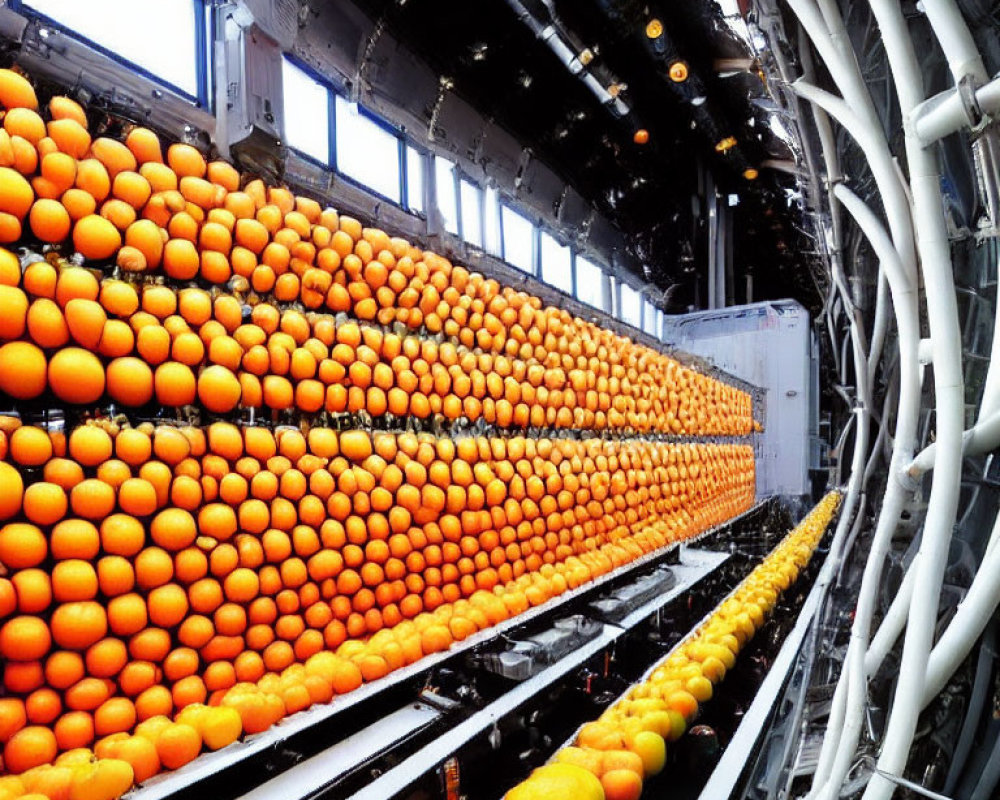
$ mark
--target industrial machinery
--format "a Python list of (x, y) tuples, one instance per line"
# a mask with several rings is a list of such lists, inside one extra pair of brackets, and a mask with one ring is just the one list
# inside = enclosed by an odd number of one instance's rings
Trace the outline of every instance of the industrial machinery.
[(978, 800), (1000, 796), (997, 645), (1000, 369), (995, 369), (998, 269), (1000, 7), (985, 0), (648, 0), (0, 0), (0, 800), (155, 800), (186, 797), (527, 800), (936, 798)]

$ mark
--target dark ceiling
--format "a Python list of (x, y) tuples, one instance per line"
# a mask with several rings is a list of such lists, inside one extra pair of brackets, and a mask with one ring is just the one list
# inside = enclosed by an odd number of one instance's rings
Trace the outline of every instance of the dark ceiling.
[[(792, 160), (787, 144), (772, 135), (762, 108), (770, 102), (756, 65), (717, 72), (717, 59), (749, 59), (745, 46), (730, 31), (717, 4), (708, 0), (673, 0), (660, 4), (621, 0), (521, 0), (522, 7), (543, 25), (555, 24), (579, 49), (590, 48), (595, 57), (589, 68), (605, 86), (619, 84), (631, 112), (619, 120), (541, 41), (506, 0), (359, 0), (360, 7), (442, 75), (453, 80), (455, 92), (510, 131), (625, 232), (633, 261), (644, 266), (641, 278), (667, 292), (669, 312), (706, 304), (707, 223), (703, 199), (706, 167), (727, 203), (730, 193), (740, 196), (734, 211), (733, 302), (746, 300), (744, 274), (754, 275), (754, 299), (794, 296), (813, 308), (819, 300), (803, 263), (804, 238), (797, 233), (801, 209), (787, 205), (786, 191), (795, 187), (789, 175), (760, 166), (765, 159)], [(680, 59), (689, 67), (689, 79), (678, 84), (669, 78), (669, 67)], [(656, 41), (647, 36), (646, 25), (653, 19), (663, 20), (664, 33)], [(730, 136), (738, 143), (720, 154), (715, 145)], [(636, 144), (633, 138), (639, 128), (649, 132), (648, 144)], [(750, 167), (760, 172), (756, 181), (743, 176)]]

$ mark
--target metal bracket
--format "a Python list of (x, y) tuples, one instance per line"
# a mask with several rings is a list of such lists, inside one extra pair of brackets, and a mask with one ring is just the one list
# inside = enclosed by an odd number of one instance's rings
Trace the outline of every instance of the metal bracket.
[(973, 136), (977, 135), (989, 124), (990, 118), (982, 109), (976, 95), (977, 86), (972, 75), (968, 73), (957, 82), (957, 92), (965, 115), (969, 122)]

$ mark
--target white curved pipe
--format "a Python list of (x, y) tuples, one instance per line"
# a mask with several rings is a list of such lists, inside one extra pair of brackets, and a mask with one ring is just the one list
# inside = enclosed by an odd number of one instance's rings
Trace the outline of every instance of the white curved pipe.
[(864, 152), (880, 191), (891, 231), (893, 242), (908, 278), (915, 283), (916, 273), (912, 247), (914, 227), (905, 193), (897, 175), (887, 143), (880, 127), (876, 130), (867, 125), (843, 99), (842, 99), (801, 79), (794, 82), (791, 88), (801, 97), (819, 106), (839, 123), (855, 140)]
[(905, 767), (918, 720), (937, 614), (941, 586), (958, 505), (961, 472), (964, 407), (964, 388), (961, 367), (961, 340), (947, 230), (944, 217), (939, 174), (934, 156), (917, 142), (909, 116), (924, 97), (922, 76), (902, 12), (897, 0), (871, 0), (871, 7), (879, 25), (900, 101), (914, 206), (915, 226), (925, 287), (929, 327), (934, 347), (934, 373), (938, 454), (918, 557), (914, 565), (916, 582), (921, 588), (912, 599), (894, 700), (881, 747), (877, 768), (864, 794), (864, 800), (888, 800), (897, 785), (881, 773), (899, 776)]
[(923, 0), (923, 10), (946, 56), (953, 77), (956, 83), (968, 75), (979, 85), (986, 82), (989, 77), (978, 49), (960, 10), (954, 0)]
[[(915, 118), (915, 131), (921, 142), (928, 146), (940, 139), (969, 125), (969, 120), (959, 93), (955, 89), (949, 91), (930, 99), (920, 107)], [(995, 79), (977, 89), (975, 93), (976, 102), (985, 114), (993, 115), (1000, 111), (1000, 79)]]
[[(1000, 411), (993, 411), (990, 415), (984, 418), (980, 413), (980, 419), (974, 426), (963, 433), (962, 442), (962, 451), (964, 456), (974, 456), (986, 453), (1000, 446)], [(930, 444), (918, 453), (906, 468), (906, 472), (911, 479), (917, 480), (928, 471), (934, 468), (937, 450), (937, 442)], [(1000, 336), (995, 336), (994, 343), (1000, 340)]]
[(870, 677), (876, 673), (899, 637), (905, 625), (915, 582), (915, 559), (905, 573), (900, 585), (866, 653), (864, 665), (866, 675)]
[[(882, 191), (884, 204), (898, 249), (906, 255), (905, 268), (910, 286), (915, 284), (916, 267), (908, 202), (883, 134), (881, 143), (875, 140), (874, 131), (882, 132), (852, 51), (848, 60), (845, 56), (844, 69), (830, 68), (836, 71), (843, 94), (856, 100), (854, 105), (865, 113), (868, 123), (850, 113), (841, 114), (838, 120), (855, 133), (870, 160), (874, 161), (873, 173)], [(833, 42), (826, 21), (820, 20), (806, 0), (789, 0), (800, 19), (799, 47), (804, 79), (808, 81), (814, 74), (811, 54), (804, 32), (808, 33), (820, 52), (832, 57), (847, 40), (845, 36)], [(842, 673), (833, 700), (828, 727), (814, 776), (812, 796), (824, 785), (833, 768), (845, 716), (848, 696), (846, 675)], [(840, 181), (840, 170), (836, 142), (826, 108), (822, 103), (812, 102), (812, 108), (826, 164), (828, 182), (832, 186)], [(835, 246), (840, 247), (838, 200), (831, 191), (830, 204)], [(832, 28), (843, 33), (843, 25), (835, 6), (826, 1), (823, 11)], [(840, 547), (831, 547), (830, 560), (839, 560), (843, 557)], [(885, 299), (880, 293), (877, 310), (884, 309)], [(845, 505), (845, 517), (853, 513), (853, 507)], [(883, 422), (879, 438), (886, 434)]]
[[(993, 547), (986, 555), (964, 599), (960, 604), (954, 617), (932, 650), (929, 660), (921, 707), (925, 707), (942, 689), (967, 656), (987, 625), (1000, 603), (1000, 548)], [(997, 515), (990, 540), (996, 541), (1000, 536), (1000, 514)]]
[(875, 316), (868, 358), (868, 367), (869, 383), (873, 384), (886, 339), (890, 317), (889, 303), (888, 299), (889, 293), (889, 284), (880, 264), (878, 275), (878, 281), (876, 295)]
[(995, 314), (993, 334), (993, 341), (991, 347), (990, 362), (984, 382), (984, 386), (981, 403), (976, 423), (981, 423), (998, 412), (1000, 412), (1000, 296), (995, 305)]
[[(900, 382), (897, 422), (887, 487), (872, 540), (859, 592), (847, 655), (838, 685), (845, 708), (839, 715), (839, 739), (828, 775), (820, 786), (819, 797), (835, 797), (852, 764), (861, 734), (867, 687), (864, 664), (885, 559), (908, 493), (907, 488), (898, 480), (899, 470), (911, 457), (915, 444), (920, 402), (920, 384), (917, 358), (920, 336), (916, 286), (910, 282), (891, 240), (874, 214), (851, 190), (841, 184), (834, 187), (834, 193), (868, 239), (881, 262), (891, 290), (898, 331)], [(846, 698), (840, 687), (846, 682)]]

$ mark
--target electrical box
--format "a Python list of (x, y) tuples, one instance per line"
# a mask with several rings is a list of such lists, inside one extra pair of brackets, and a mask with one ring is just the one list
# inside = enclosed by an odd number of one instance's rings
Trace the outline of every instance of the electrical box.
[(665, 321), (665, 339), (669, 345), (685, 352), (705, 358), (732, 375), (762, 388), (766, 393), (764, 418), (756, 420), (763, 426), (763, 432), (757, 435), (756, 450), (757, 461), (756, 488), (758, 497), (777, 495), (803, 496), (812, 492), (809, 470), (817, 465), (818, 395), (818, 353), (814, 343), (808, 311), (794, 300), (781, 300), (667, 317)]

